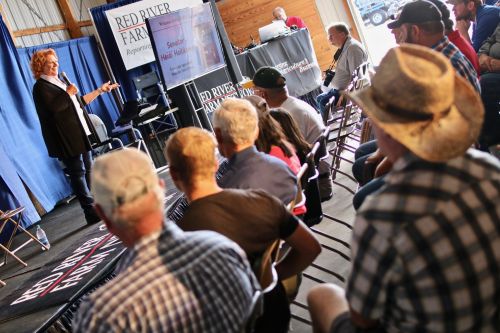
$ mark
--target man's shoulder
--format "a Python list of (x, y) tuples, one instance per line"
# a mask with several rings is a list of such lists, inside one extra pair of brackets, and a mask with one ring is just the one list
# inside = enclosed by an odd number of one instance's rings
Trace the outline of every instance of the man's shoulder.
[(220, 196), (218, 199), (230, 198), (234, 198), (238, 200), (272, 200), (278, 202), (281, 206), (281, 202), (267, 192), (263, 190), (259, 189), (225, 189), (220, 192)]
[(500, 20), (499, 14), (500, 16), (500, 7), (496, 6), (487, 5), (483, 5), (478, 8), (477, 13), (477, 21), (479, 21), (483, 18), (488, 17), (493, 17), (497, 16)]
[(349, 50), (351, 48), (356, 49), (360, 49), (364, 51), (365, 51), (365, 49), (362, 43), (359, 41), (351, 37), (349, 41), (350, 41), (348, 46)]
[(265, 168), (270, 167), (278, 169), (283, 169), (287, 171), (288, 167), (285, 162), (281, 161), (280, 159), (265, 153), (257, 151), (255, 155), (254, 153), (246, 162), (248, 169), (252, 169), (251, 167), (258, 168), (255, 170), (251, 170), (253, 172), (258, 173), (263, 170), (259, 168)]
[(487, 183), (500, 181), (500, 162), (487, 154), (471, 149), (466, 154), (453, 159), (445, 163), (432, 163), (421, 160), (417, 160), (404, 168), (390, 173), (385, 178), (385, 185), (376, 193), (368, 197), (361, 207), (358, 213), (367, 219), (384, 223), (401, 223), (413, 221), (423, 216), (437, 214), (451, 201), (455, 200), (470, 188)]
[(287, 111), (292, 112), (296, 112), (298, 111), (303, 113), (312, 114), (317, 114), (317, 112), (311, 105), (304, 101), (298, 98), (292, 96), (288, 96), (288, 98), (282, 103), (281, 107), (285, 108)]

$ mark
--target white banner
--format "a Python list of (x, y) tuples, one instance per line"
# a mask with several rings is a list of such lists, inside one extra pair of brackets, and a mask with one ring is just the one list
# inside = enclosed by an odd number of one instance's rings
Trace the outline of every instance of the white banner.
[(192, 7), (203, 3), (202, 0), (144, 0), (135, 3), (109, 10), (105, 12), (126, 69), (128, 70), (155, 61), (154, 54), (145, 22), (148, 18), (166, 14), (176, 10), (188, 7)]

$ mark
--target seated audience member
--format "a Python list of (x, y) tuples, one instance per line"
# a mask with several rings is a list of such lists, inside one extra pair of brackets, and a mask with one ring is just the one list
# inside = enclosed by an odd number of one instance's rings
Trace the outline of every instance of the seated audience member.
[[(419, 0), (405, 5), (398, 19), (388, 24), (398, 43), (406, 43), (415, 44), (428, 47), (440, 52), (444, 55), (449, 58), (452, 65), (459, 74), (470, 82), (478, 92), (481, 91), (477, 73), (470, 62), (444, 34), (443, 26), (446, 26), (446, 20), (442, 20), (440, 9), (431, 1), (427, 1)], [(355, 155), (356, 159), (353, 165), (353, 173), (357, 179), (361, 178), (363, 182), (363, 186), (357, 192), (353, 198), (353, 204), (356, 210), (362, 204), (367, 196), (380, 188), (383, 184), (382, 176), (392, 168), (392, 163), (378, 150), (376, 150), (376, 141), (358, 147), (358, 151)], [(363, 150), (372, 155), (362, 155), (359, 150)], [(375, 148), (375, 152), (366, 150), (368, 147), (372, 149)], [(373, 178), (372, 182), (368, 182)]]
[(273, 11), (273, 16), (275, 20), (280, 20), (284, 21), (286, 26), (290, 28), (294, 26), (300, 29), (301, 28), (307, 28), (306, 24), (305, 23), (300, 17), (296, 16), (291, 16), (287, 17), (285, 10), (281, 7), (276, 7)]
[[(260, 67), (254, 75), (252, 82), (255, 94), (265, 99), (269, 108), (276, 108), (281, 107), (289, 112), (296, 122), (302, 134), (308, 143), (312, 145), (315, 141), (322, 133), (325, 127), (321, 117), (315, 109), (307, 103), (297, 98), (288, 95), (285, 77), (276, 69), (272, 67)], [(322, 161), (318, 167), (320, 193), (322, 200), (328, 200), (332, 195), (332, 182), (329, 165), (326, 161)]]
[(352, 100), (362, 107), (372, 123), (380, 149), (395, 165), (385, 179), (385, 186), (376, 194), (367, 199), (358, 212), (354, 223), (352, 253), (353, 263), (346, 290), (334, 285), (319, 285), (309, 292), (308, 301), (315, 332), (352, 332), (357, 331), (400, 332), (493, 332), (499, 329), (500, 256), (500, 162), (488, 154), (469, 148), (475, 140), (481, 128), (483, 109), (479, 96), (469, 84), (455, 73), (448, 60), (441, 54), (427, 48), (411, 45), (406, 45), (390, 50), (383, 59), (372, 81), (372, 86), (351, 95)]
[[(257, 150), (278, 158), (287, 164), (294, 174), (297, 175), (301, 167), (301, 163), (295, 152), (295, 148), (291, 143), (287, 141), (279, 124), (270, 115), (269, 111), (258, 112), (258, 113), (258, 122), (259, 132), (258, 137), (255, 143)], [(296, 206), (293, 210), (294, 215), (299, 216), (305, 214), (306, 211), (305, 202), (300, 205)]]
[(299, 129), (297, 124), (289, 112), (283, 108), (276, 108), (269, 110), (270, 114), (280, 125), (287, 139), (294, 147), (301, 164), (305, 163), (307, 154), (311, 151), (311, 146), (305, 139)]
[[(173, 181), (179, 189), (185, 193), (190, 204), (178, 226), (185, 231), (204, 230), (212, 230), (222, 234), (234, 241), (244, 249), (254, 268), (258, 264), (263, 253), (275, 240), (282, 239), (289, 245), (291, 250), (276, 266), (279, 280), (288, 278), (301, 272), (311, 263), (321, 250), (320, 245), (306, 226), (291, 214), (278, 199), (261, 190), (222, 189), (217, 185), (215, 174), (217, 167), (217, 160), (215, 155), (216, 143), (211, 133), (194, 127), (190, 127), (179, 130), (168, 139), (165, 151)], [(290, 318), (290, 309), (283, 285), (279, 282), (275, 289), (269, 294), (265, 295), (264, 308), (264, 318), (258, 322), (259, 332), (265, 330), (271, 332), (287, 332)]]
[(334, 106), (338, 102), (341, 91), (346, 89), (351, 81), (352, 74), (362, 63), (367, 61), (368, 56), (362, 44), (351, 36), (347, 24), (340, 22), (329, 26), (327, 30), (329, 43), (338, 49), (334, 55), (330, 70), (334, 70), (335, 74), (331, 80), (327, 85), (327, 91), (317, 96), (317, 104), (322, 116), (324, 116), (326, 105), (332, 97), (335, 97)]
[(478, 74), (480, 74), (478, 56), (472, 45), (462, 36), (458, 30), (454, 30), (453, 27), (454, 23), (450, 18), (450, 12), (447, 6), (443, 1), (439, 0), (427, 0), (434, 4), (438, 8), (440, 12), (442, 17), (441, 19), (444, 25), (445, 33), (451, 43), (453, 43), (464, 55), (471, 63)]
[[(457, 29), (460, 33), (468, 42), (472, 44), (476, 52), (477, 52), (485, 40), (492, 34), (496, 27), (500, 22), (500, 8), (494, 6), (486, 5), (480, 0), (448, 0), (447, 3), (453, 5), (453, 10), (456, 20)], [(469, 29), (472, 22), (474, 23), (472, 38), (469, 35)]]
[(242, 99), (228, 98), (213, 113), (213, 126), (220, 154), (229, 160), (227, 168), (218, 183), (223, 188), (254, 189), (261, 189), (279, 198), (285, 205), (289, 203), (295, 198), (297, 190), (296, 177), (284, 162), (273, 156), (257, 151), (254, 144), (258, 136), (258, 117), (257, 112), (250, 102)]
[(163, 221), (164, 183), (158, 177), (147, 155), (134, 149), (127, 148), (98, 157), (92, 171), (92, 189), (97, 210), (110, 232), (119, 238), (129, 248), (120, 261), (117, 277), (91, 294), (82, 302), (73, 322), (74, 332), (240, 332), (243, 320), (251, 307), (253, 294), (258, 284), (242, 250), (233, 242), (215, 232), (205, 231), (185, 233), (172, 223)]
[(269, 111), (267, 111), (258, 114), (259, 122), (259, 132), (258, 137), (255, 143), (257, 150), (278, 158), (287, 164), (288, 167), (296, 174), (297, 174), (301, 166), (300, 161), (295, 153), (295, 149), (291, 143), (287, 141), (279, 124), (270, 115)]
[(479, 51), (479, 59), (482, 75), (480, 80), (481, 86), (481, 95), (485, 109), (485, 120), (481, 134), (479, 138), (479, 145), (482, 150), (487, 150), (489, 147), (500, 143), (500, 23), (493, 34), (484, 42)]
[(439, 9), (431, 2), (424, 0), (418, 0), (405, 4), (398, 18), (388, 24), (388, 28), (393, 29), (398, 29), (398, 32), (393, 32), (400, 43), (406, 43), (415, 44), (431, 48), (439, 52), (448, 57), (456, 71), (470, 82), (479, 93), (480, 87), (478, 78), (478, 74), (469, 60), (464, 55), (445, 35), (444, 30), (444, 26)]
[(289, 96), (287, 90), (285, 77), (276, 69), (272, 67), (261, 67), (256, 72), (252, 81), (254, 93), (263, 98), (266, 102), (269, 108), (276, 108), (281, 107), (285, 109), (290, 113), (297, 123), (301, 132), (307, 141), (311, 144), (317, 139), (325, 127), (321, 118), (317, 111), (309, 104), (295, 97)]

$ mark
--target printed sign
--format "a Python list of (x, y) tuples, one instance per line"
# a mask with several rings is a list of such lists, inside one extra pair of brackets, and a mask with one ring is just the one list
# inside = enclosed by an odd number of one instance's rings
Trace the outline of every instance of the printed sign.
[(145, 21), (149, 18), (163, 15), (182, 8), (191, 7), (201, 4), (203, 0), (145, 0), (112, 9), (105, 12), (126, 69), (128, 70), (154, 61), (155, 59)]
[(42, 272), (32, 277), (10, 295), (1, 300), (0, 306), (0, 321), (35, 311), (55, 305), (67, 302), (79, 292), (83, 287), (103, 270), (109, 262), (120, 256), (124, 247), (119, 239), (108, 232), (107, 228), (102, 224), (89, 233), (79, 242), (71, 246), (58, 255), (57, 259), (42, 268)]
[(149, 20), (149, 24), (154, 46), (159, 64), (167, 87), (171, 88), (201, 76), (224, 66), (225, 64), (223, 55), (211, 9), (209, 3), (195, 7), (182, 9), (170, 14), (162, 16)]

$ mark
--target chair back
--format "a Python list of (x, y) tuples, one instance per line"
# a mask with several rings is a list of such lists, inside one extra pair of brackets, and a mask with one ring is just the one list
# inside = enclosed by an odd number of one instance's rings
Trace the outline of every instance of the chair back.
[(306, 184), (304, 185), (304, 189), (305, 195), (307, 199), (306, 204), (307, 211), (304, 217), (304, 221), (306, 225), (311, 226), (320, 223), (323, 217), (323, 213), (321, 204), (321, 200), (318, 181), (319, 173), (316, 167), (315, 160), (318, 153), (321, 145), (320, 142), (316, 142), (313, 147), (311, 151), (306, 158), (308, 167), (305, 173), (305, 176), (307, 180)]
[(156, 71), (153, 71), (133, 78), (133, 82), (136, 89), (137, 94), (139, 98), (142, 103), (157, 104), (162, 97), (161, 81)]
[(256, 274), (260, 284), (262, 288), (262, 292), (266, 293), (270, 291), (275, 287), (278, 282), (278, 278), (277, 273), (275, 269), (274, 264), (276, 262), (280, 244), (280, 240), (277, 239), (268, 247), (262, 256), (260, 260), (259, 266)]
[(295, 197), (286, 207), (288, 211), (293, 212), (294, 208), (302, 205), (306, 203), (306, 197), (303, 192), (303, 189), (302, 184), (304, 184), (304, 180), (303, 178), (307, 170), (308, 166), (307, 162), (302, 165), (297, 174), (296, 177), (297, 192)]
[(255, 329), (255, 324), (258, 318), (263, 315), (264, 307), (264, 303), (263, 292), (260, 290), (256, 290), (253, 295), (251, 305), (248, 311), (242, 324), (242, 329), (239, 331), (242, 333), (253, 333)]
[(327, 139), (330, 131), (330, 127), (328, 124), (318, 138), (316, 139), (314, 144), (319, 143), (318, 151), (316, 152), (315, 157), (315, 163), (316, 167), (318, 167), (321, 160), (328, 158)]

